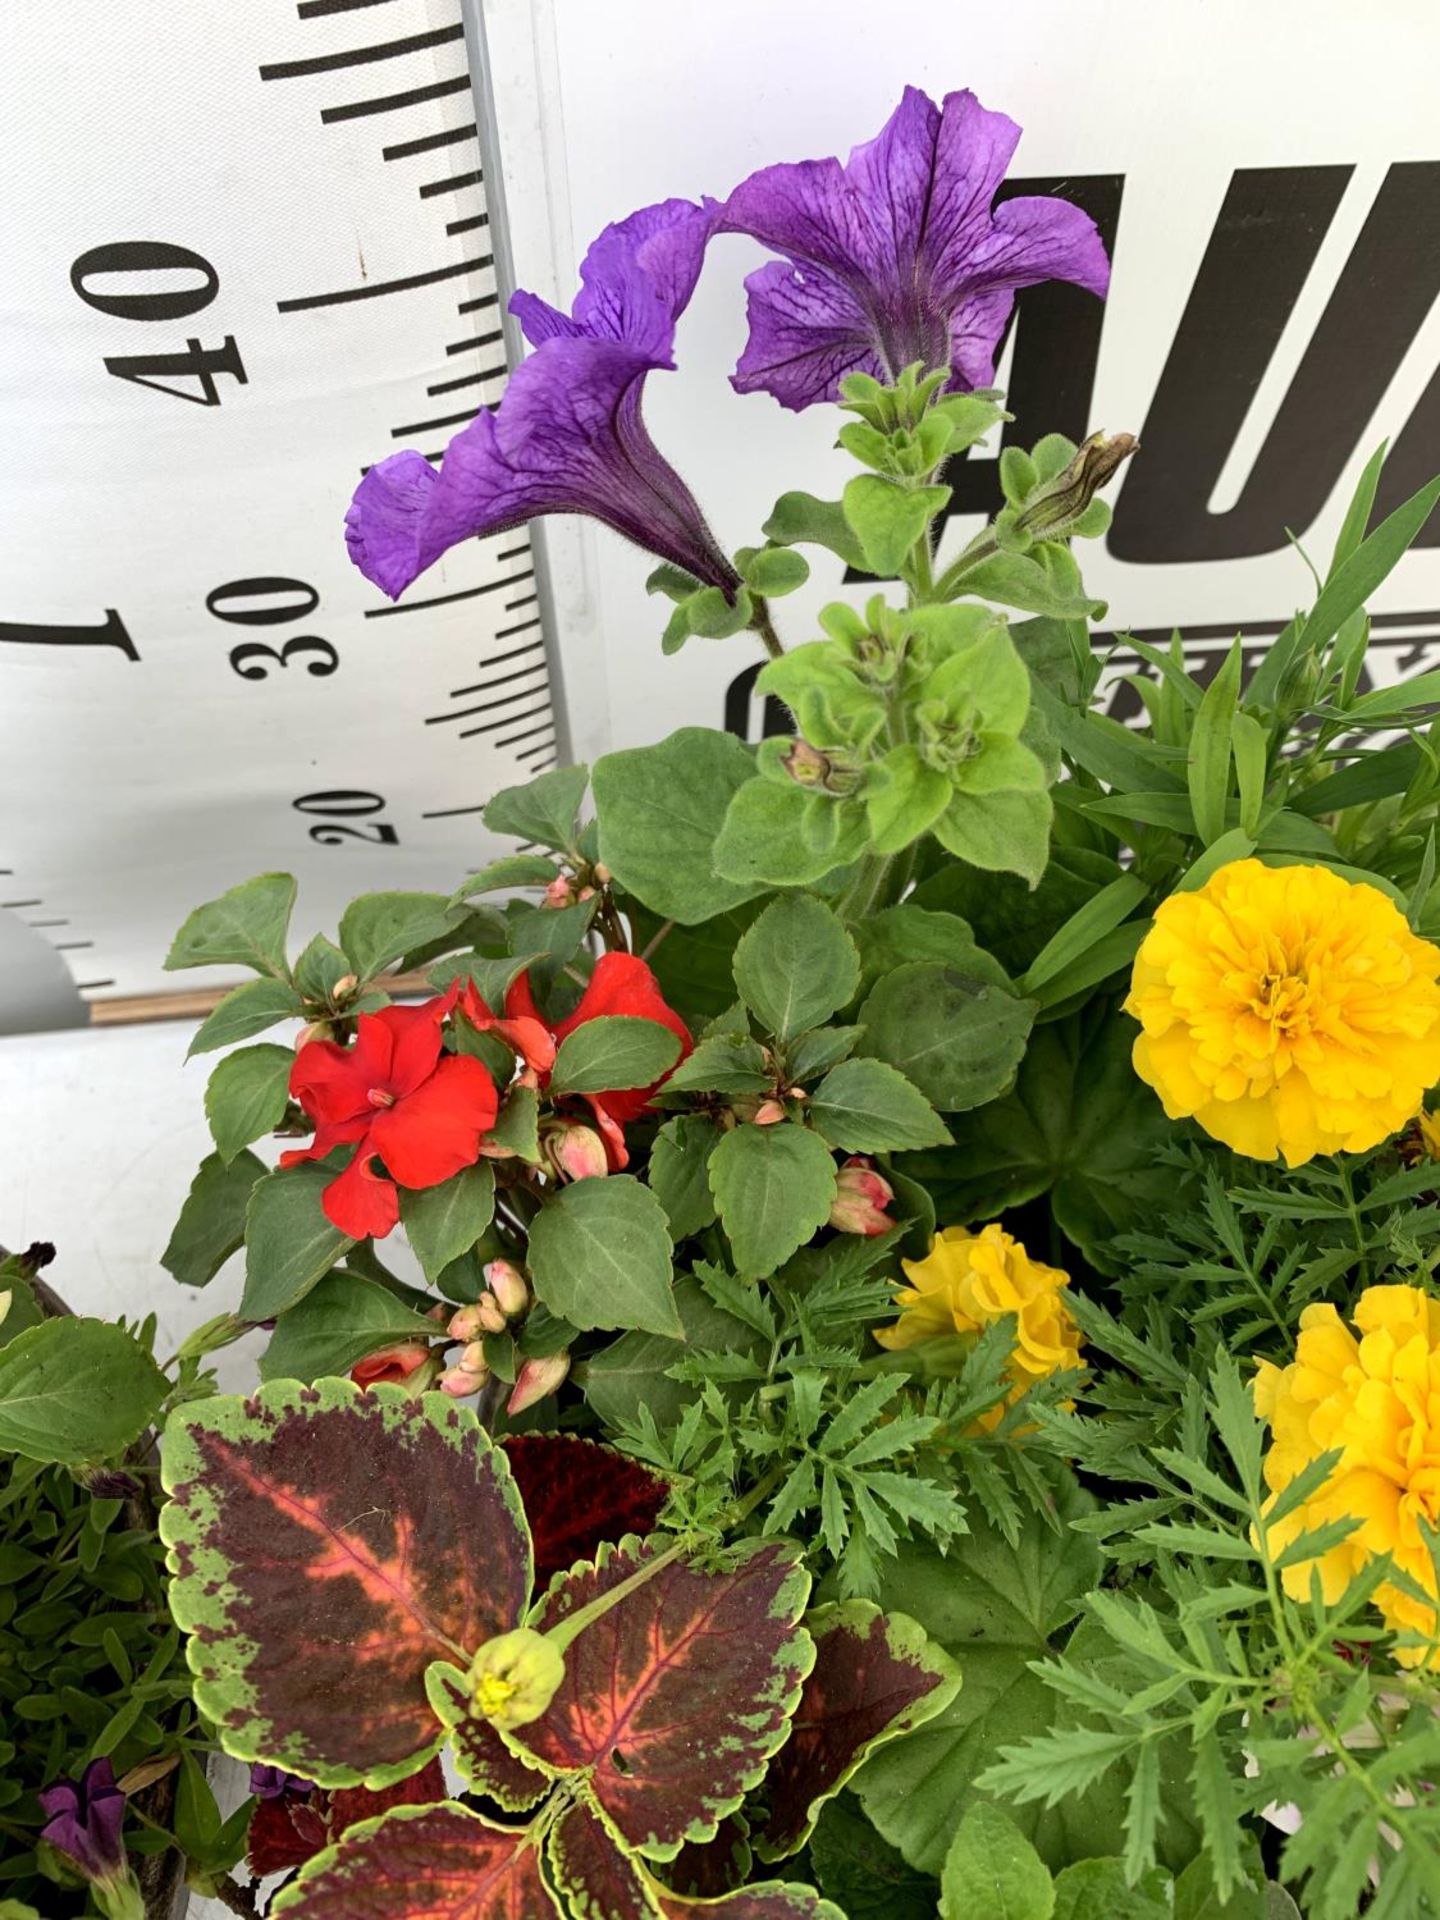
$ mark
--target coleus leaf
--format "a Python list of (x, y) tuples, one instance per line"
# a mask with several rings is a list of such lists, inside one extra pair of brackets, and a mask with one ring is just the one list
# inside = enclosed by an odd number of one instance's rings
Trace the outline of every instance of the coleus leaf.
[(867, 1756), (885, 1741), (911, 1731), (947, 1706), (961, 1687), (959, 1668), (913, 1619), (899, 1613), (886, 1614), (870, 1601), (854, 1600), (818, 1608), (805, 1619), (816, 1645), (815, 1665), (806, 1680), (789, 1739), (771, 1763), (762, 1791), (770, 1813), (754, 1844), (761, 1859), (774, 1860), (795, 1853), (809, 1837), (823, 1804), (844, 1786)]
[(547, 1848), (547, 1862), (558, 1893), (570, 1903), (567, 1910), (599, 1920), (689, 1920), (689, 1916), (721, 1916), (723, 1920), (845, 1920), (840, 1910), (807, 1887), (772, 1882), (743, 1888), (715, 1899), (698, 1899), (677, 1895), (658, 1883), (642, 1861), (629, 1854), (617, 1832), (597, 1807), (581, 1803), (571, 1807), (552, 1831)]
[[(711, 1571), (672, 1561), (585, 1628), (566, 1650), (566, 1676), (545, 1714), (510, 1739), (555, 1777), (586, 1775), (595, 1800), (630, 1845), (657, 1859), (672, 1859), (686, 1840), (704, 1841), (761, 1777), (771, 1756), (783, 1742), (815, 1650), (800, 1621), (810, 1582), (795, 1547), (766, 1541), (737, 1547)], [(602, 1548), (596, 1564), (557, 1578), (527, 1622), (542, 1632), (555, 1627), (598, 1596), (615, 1589), (663, 1551), (654, 1542), (629, 1541)]]
[(498, 1827), (451, 1801), (430, 1806), (398, 1809), (352, 1828), (341, 1840), (309, 1863), (272, 1903), (271, 1914), (302, 1910), (307, 1920), (439, 1920), (534, 1920), (561, 1912), (541, 1878), (539, 1850), (529, 1830)]
[(312, 1387), (273, 1381), (251, 1399), (218, 1398), (187, 1405), (171, 1417), (162, 1448), (162, 1476), (171, 1498), (161, 1516), (161, 1533), (170, 1551), (172, 1613), (188, 1634), (197, 1705), (217, 1723), (224, 1748), (239, 1759), (263, 1759), (327, 1786), (383, 1787), (411, 1773), (436, 1750), (441, 1733), (427, 1700), (425, 1670), (447, 1656), (465, 1665), (482, 1640), (517, 1624), (532, 1584), (530, 1540), (509, 1466), (470, 1411), (437, 1394), (411, 1401), (402, 1388), (380, 1385), (361, 1393), (349, 1380), (327, 1379)]
[(602, 1541), (651, 1533), (670, 1491), (666, 1479), (610, 1447), (574, 1434), (529, 1433), (507, 1436), (501, 1443), (522, 1499), (533, 1540), (536, 1587), (543, 1588), (555, 1574), (594, 1557)]
[(452, 1663), (438, 1661), (430, 1666), (425, 1679), (430, 1707), (448, 1733), (450, 1753), (460, 1776), (475, 1793), (484, 1795), (509, 1814), (533, 1810), (549, 1791), (549, 1777), (528, 1764), (504, 1742), (493, 1723), (475, 1713), (471, 1686), (464, 1670)]
[(421, 1805), (445, 1799), (446, 1788), (442, 1766), (436, 1758), (405, 1780), (376, 1793), (359, 1787), (331, 1792), (318, 1787), (305, 1799), (290, 1795), (258, 1801), (251, 1818), (247, 1843), (247, 1860), (253, 1874), (261, 1877), (299, 1867), (344, 1834), (349, 1827), (402, 1805)]

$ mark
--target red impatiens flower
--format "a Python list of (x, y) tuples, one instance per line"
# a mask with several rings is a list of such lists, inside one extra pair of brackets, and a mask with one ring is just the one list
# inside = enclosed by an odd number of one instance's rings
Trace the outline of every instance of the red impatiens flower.
[[(356, 1143), (350, 1164), (324, 1191), (323, 1209), (335, 1227), (354, 1238), (387, 1236), (399, 1220), (399, 1186), (418, 1190), (438, 1185), (477, 1160), (483, 1135), (494, 1125), (498, 1109), (497, 1089), (484, 1065), (471, 1057), (442, 1054), (441, 1025), (458, 998), (459, 988), (414, 1008), (394, 1006), (359, 1017), (356, 1041), (350, 1047), (316, 1039), (302, 1048), (290, 1075), (290, 1091), (316, 1124), (311, 1147), (281, 1154), (281, 1165), (326, 1157), (337, 1145)], [(374, 1170), (377, 1156), (385, 1171)]]
[(429, 1359), (431, 1350), (425, 1342), (405, 1342), (384, 1348), (357, 1362), (349, 1371), (349, 1378), (363, 1389), (378, 1383), (403, 1383)]
[[(597, 1017), (622, 1015), (647, 1019), (667, 1027), (681, 1043), (680, 1060), (691, 1051), (693, 1042), (683, 1020), (666, 1004), (655, 976), (643, 960), (631, 954), (611, 952), (600, 957), (579, 1004), (566, 1019), (550, 1027), (538, 1010), (526, 973), (513, 982), (506, 996), (503, 1022), (490, 1012), (471, 982), (466, 991), (462, 1009), (475, 1026), (495, 1030), (533, 1069), (542, 1088), (547, 1085), (557, 1046), (577, 1027)], [(622, 1127), (641, 1115), (666, 1076), (648, 1087), (584, 1095), (604, 1140), (610, 1172), (621, 1170), (629, 1163)]]

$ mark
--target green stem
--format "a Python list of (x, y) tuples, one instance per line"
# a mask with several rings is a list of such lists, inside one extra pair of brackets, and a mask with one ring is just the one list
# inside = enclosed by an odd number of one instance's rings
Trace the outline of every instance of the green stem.
[(682, 1537), (654, 1559), (645, 1563), (615, 1587), (601, 1594), (556, 1626), (547, 1630), (546, 1636), (562, 1653), (583, 1630), (689, 1550), (689, 1541)]
[(855, 880), (835, 904), (835, 909), (842, 920), (859, 921), (876, 910), (886, 889), (886, 883), (896, 862), (896, 855), (867, 855), (860, 862)]
[(987, 529), (950, 566), (935, 585), (932, 596), (933, 600), (944, 603), (953, 599), (966, 574), (983, 561), (993, 556), (998, 550), (998, 543), (992, 530)]
[(753, 611), (750, 629), (757, 634), (771, 659), (777, 659), (783, 656), (785, 649), (772, 623), (767, 602), (761, 596), (754, 596), (752, 602)]

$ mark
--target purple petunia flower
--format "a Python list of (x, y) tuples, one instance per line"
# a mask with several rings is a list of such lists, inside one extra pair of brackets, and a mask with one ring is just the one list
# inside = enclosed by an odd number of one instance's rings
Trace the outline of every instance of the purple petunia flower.
[(126, 1796), (116, 1784), (110, 1759), (104, 1756), (90, 1763), (79, 1781), (63, 1779), (41, 1791), (38, 1797), (45, 1813), (50, 1816), (40, 1836), (65, 1855), (88, 1880), (102, 1882), (116, 1879), (127, 1869), (121, 1832), (125, 1816)]
[(276, 1766), (257, 1762), (252, 1764), (249, 1779), (249, 1793), (262, 1800), (280, 1800), (289, 1798), (308, 1799), (315, 1791), (315, 1782)]
[(994, 379), (994, 356), (1019, 288), (1048, 279), (1066, 279), (1103, 296), (1110, 270), (1095, 224), (1078, 207), (1060, 198), (1022, 197), (991, 207), (1022, 130), (1005, 115), (985, 110), (969, 90), (946, 95), (940, 108), (916, 88), (907, 87), (901, 103), (876, 139), (854, 149), (845, 165), (835, 158), (765, 167), (740, 184), (725, 205), (719, 230), (748, 233), (785, 256), (746, 278), (750, 336), (731, 382), (742, 393), (763, 389), (794, 411), (837, 396), (842, 376), (859, 370), (889, 382), (916, 360), (928, 371), (950, 369), (950, 390), (967, 391)]
[(418, 452), (399, 453), (371, 468), (356, 493), (345, 523), (348, 549), (359, 570), (394, 598), (451, 546), (469, 537), (501, 531), (543, 514), (582, 513), (595, 517), (636, 543), (732, 596), (739, 583), (685, 484), (651, 441), (640, 412), (646, 374), (671, 367), (675, 326), (694, 288), (719, 207), (676, 199), (643, 209), (606, 229), (590, 248), (581, 269), (582, 288), (569, 315), (522, 291), (510, 302), (535, 350), (517, 369), (496, 412), (483, 411), (450, 442), (438, 474)]

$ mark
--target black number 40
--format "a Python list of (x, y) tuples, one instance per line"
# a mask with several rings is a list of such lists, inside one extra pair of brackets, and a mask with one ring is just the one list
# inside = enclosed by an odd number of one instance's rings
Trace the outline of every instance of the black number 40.
[[(91, 249), (74, 261), (70, 275), (73, 290), (92, 308), (118, 319), (148, 322), (186, 320), (209, 306), (219, 290), (219, 277), (213, 265), (191, 249), (160, 241), (120, 241)], [(197, 338), (187, 338), (183, 351), (105, 357), (104, 366), (111, 375), (204, 406), (220, 405), (222, 397), (215, 380), (223, 374), (245, 385), (248, 379), (234, 336), (226, 335), (219, 346), (206, 346)], [(175, 382), (195, 381), (197, 392)]]

